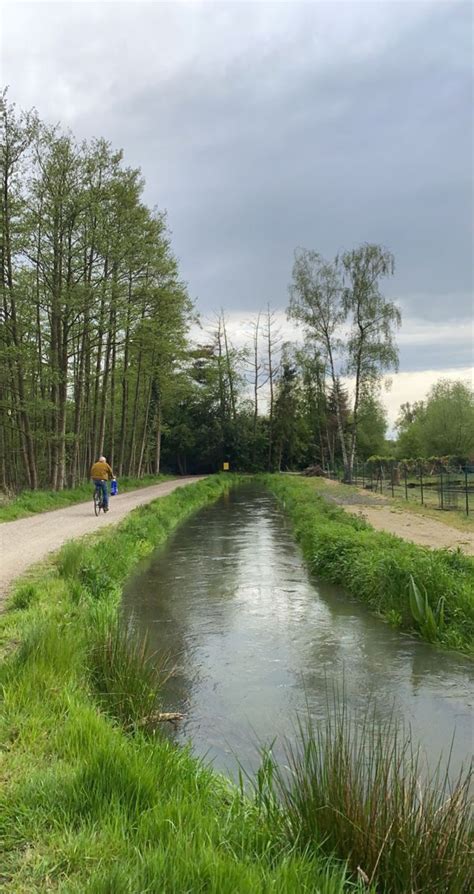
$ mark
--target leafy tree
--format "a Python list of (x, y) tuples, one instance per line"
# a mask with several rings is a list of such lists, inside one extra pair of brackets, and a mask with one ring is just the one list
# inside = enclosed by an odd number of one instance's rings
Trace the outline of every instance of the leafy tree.
[[(327, 368), (332, 386), (334, 413), (346, 480), (351, 481), (358, 436), (360, 407), (363, 395), (374, 389), (385, 370), (396, 367), (398, 354), (394, 339), (394, 331), (400, 324), (401, 318), (399, 309), (380, 292), (380, 280), (393, 274), (394, 263), (393, 254), (379, 245), (365, 244), (328, 262), (315, 251), (299, 250), (296, 254), (290, 291), (289, 316), (303, 324), (309, 341), (313, 341), (320, 353)], [(345, 428), (338, 384), (341, 373), (354, 377), (354, 391), (351, 407), (351, 426), (349, 431)]]
[(351, 322), (348, 344), (347, 373), (355, 376), (354, 397), (352, 411), (350, 446), (346, 476), (351, 481), (359, 431), (359, 419), (362, 402), (378, 383), (383, 372), (398, 367), (398, 351), (394, 341), (394, 330), (401, 325), (401, 313), (394, 303), (389, 301), (381, 294), (379, 284), (381, 279), (394, 274), (394, 259), (391, 252), (379, 245), (365, 244), (342, 255), (345, 281), (343, 296), (344, 309)]
[(401, 405), (397, 426), (399, 434), (397, 444), (397, 455), (400, 459), (407, 458), (438, 456), (458, 456), (467, 458), (474, 455), (474, 395), (468, 385), (460, 381), (450, 380), (440, 380), (431, 387), (425, 402)]
[(312, 340), (318, 348), (327, 362), (335, 397), (335, 415), (339, 439), (345, 469), (348, 465), (348, 459), (341, 412), (336, 385), (338, 374), (338, 354), (341, 344), (338, 334), (339, 328), (345, 319), (346, 313), (342, 300), (342, 283), (340, 263), (338, 257), (332, 262), (326, 261), (317, 251), (301, 249), (296, 251), (290, 288), (290, 304), (288, 310), (288, 315), (304, 325), (308, 340)]
[(474, 455), (474, 395), (471, 389), (461, 381), (445, 380), (439, 380), (431, 389), (427, 398), (425, 411), (420, 420), (420, 431), (421, 443), (424, 456), (437, 455), (457, 455), (466, 457)]
[(42, 125), (34, 114), (20, 115), (1, 97), (0, 220), (1, 275), (0, 372), (0, 484), (5, 488), (47, 486), (58, 489), (87, 477), (92, 459), (104, 451), (119, 470), (139, 474), (159, 468), (162, 425), (174, 376), (178, 375), (192, 308), (171, 249), (164, 214), (150, 211), (142, 202), (143, 180), (140, 172), (124, 166), (121, 152), (114, 151), (104, 139), (78, 144), (72, 135)]
[(369, 456), (376, 455), (384, 455), (386, 446), (385, 438), (387, 427), (387, 420), (385, 408), (376, 394), (370, 392), (362, 396), (359, 409), (358, 446), (358, 455), (362, 460), (366, 460)]

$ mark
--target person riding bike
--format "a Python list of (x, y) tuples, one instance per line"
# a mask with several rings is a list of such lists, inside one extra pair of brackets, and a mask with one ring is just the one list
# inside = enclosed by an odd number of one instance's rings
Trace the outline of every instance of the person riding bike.
[(111, 467), (107, 462), (105, 456), (100, 456), (98, 461), (93, 464), (91, 468), (90, 475), (96, 487), (101, 489), (102, 495), (103, 511), (107, 512), (109, 508), (108, 503), (109, 497), (107, 483), (108, 479), (114, 479), (115, 477)]

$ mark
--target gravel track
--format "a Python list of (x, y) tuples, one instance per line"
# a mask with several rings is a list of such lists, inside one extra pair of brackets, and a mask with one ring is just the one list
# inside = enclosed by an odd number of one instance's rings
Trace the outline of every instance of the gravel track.
[(151, 501), (169, 494), (178, 488), (200, 480), (206, 476), (193, 476), (170, 481), (121, 494), (110, 499), (110, 512), (94, 517), (91, 486), (91, 500), (65, 508), (38, 514), (11, 522), (5, 522), (0, 525), (0, 606), (4, 599), (13, 580), (22, 574), (29, 568), (45, 558), (48, 554), (57, 550), (67, 541), (88, 534), (119, 522), (132, 510)]

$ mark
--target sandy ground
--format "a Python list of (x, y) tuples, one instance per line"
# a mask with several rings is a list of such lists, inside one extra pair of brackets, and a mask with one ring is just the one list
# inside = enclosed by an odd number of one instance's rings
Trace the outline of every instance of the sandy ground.
[(346, 511), (356, 515), (362, 515), (376, 529), (391, 533), (420, 545), (431, 548), (445, 548), (454, 549), (458, 547), (468, 555), (474, 555), (474, 535), (468, 531), (464, 532), (433, 519), (393, 507), (375, 495), (345, 491), (344, 486), (334, 481), (326, 480), (326, 484), (335, 485), (329, 499), (339, 505)]
[(391, 509), (384, 507), (376, 508), (352, 505), (342, 507), (353, 514), (362, 514), (373, 527), (379, 530), (383, 530), (420, 545), (432, 548), (455, 548), (460, 547), (467, 555), (474, 555), (474, 536), (467, 532), (465, 533), (454, 528), (450, 528), (445, 524), (404, 511)]
[(91, 500), (62, 509), (35, 515), (0, 525), (0, 604), (4, 598), (12, 581), (30, 567), (46, 557), (48, 553), (55, 551), (67, 541), (117, 523), (121, 520), (133, 509), (160, 497), (168, 495), (175, 489), (200, 480), (203, 476), (195, 476), (182, 478), (118, 495), (110, 499), (110, 512), (95, 517)]

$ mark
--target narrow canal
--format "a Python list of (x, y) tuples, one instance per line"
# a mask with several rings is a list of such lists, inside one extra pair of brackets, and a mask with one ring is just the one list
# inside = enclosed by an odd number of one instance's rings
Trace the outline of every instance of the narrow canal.
[(309, 712), (316, 721), (327, 712), (327, 692), (334, 686), (343, 693), (349, 709), (362, 715), (369, 700), (374, 702), (381, 717), (393, 712), (412, 729), (413, 741), (420, 744), (431, 764), (449, 752), (454, 734), (451, 769), (454, 773), (472, 753), (473, 738), (474, 666), (467, 658), (441, 651), (396, 632), (339, 589), (310, 577), (283, 511), (269, 493), (252, 484), (229, 493), (185, 522), (128, 582), (123, 603), (125, 613), (149, 638), (151, 649), (170, 654), (177, 669), (165, 690), (165, 710), (179, 710), (186, 716), (175, 736), (180, 743), (191, 742), (194, 752), (211, 760), (216, 769), (235, 775), (238, 760), (251, 772), (258, 765), (256, 743), (281, 742), (286, 735), (293, 739), (296, 715)]

